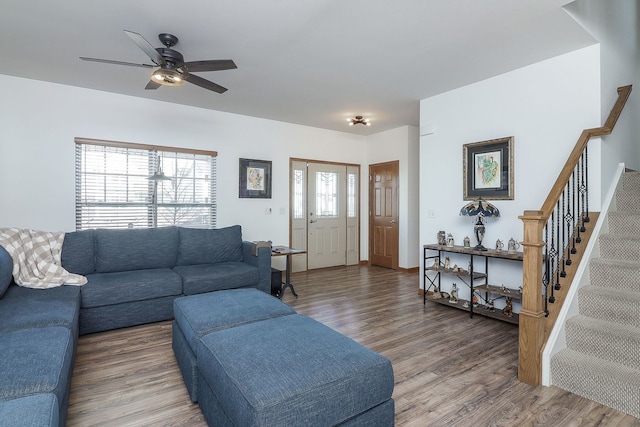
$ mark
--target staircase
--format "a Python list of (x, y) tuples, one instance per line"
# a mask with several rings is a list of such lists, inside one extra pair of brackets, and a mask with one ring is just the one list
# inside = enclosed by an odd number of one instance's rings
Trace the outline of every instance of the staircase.
[(640, 419), (640, 213), (640, 172), (627, 172), (622, 175), (621, 183), (615, 195), (615, 210), (608, 213), (608, 233), (599, 236), (600, 258), (592, 258), (589, 265), (590, 282), (578, 291), (579, 314), (567, 320), (565, 326), (567, 348), (554, 355), (551, 360), (551, 377), (553, 385), (633, 416)]

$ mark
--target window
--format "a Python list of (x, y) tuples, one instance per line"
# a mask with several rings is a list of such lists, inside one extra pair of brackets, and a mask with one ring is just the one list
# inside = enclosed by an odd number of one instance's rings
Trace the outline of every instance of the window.
[(212, 228), (216, 226), (216, 152), (103, 141), (76, 138), (76, 229), (103, 228), (132, 228), (177, 225), (188, 227)]
[(305, 202), (304, 198), (305, 192), (305, 170), (299, 169), (294, 169), (293, 174), (293, 218), (296, 219), (305, 219)]
[(347, 216), (350, 218), (357, 218), (357, 198), (356, 200), (357, 192), (356, 185), (357, 181), (357, 177), (355, 173), (347, 173)]

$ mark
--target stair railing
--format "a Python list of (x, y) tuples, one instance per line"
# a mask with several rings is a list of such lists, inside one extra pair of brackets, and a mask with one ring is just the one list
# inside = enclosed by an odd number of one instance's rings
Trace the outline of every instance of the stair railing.
[(519, 314), (519, 344), (518, 377), (520, 381), (536, 386), (541, 384), (542, 374), (542, 352), (561, 307), (582, 255), (581, 248), (585, 248), (592, 231), (598, 214), (589, 210), (588, 143), (592, 137), (609, 135), (613, 130), (632, 89), (631, 85), (618, 88), (618, 98), (604, 126), (583, 131), (568, 159), (540, 210), (527, 210), (519, 218), (524, 222), (523, 243), (523, 285), (522, 308)]

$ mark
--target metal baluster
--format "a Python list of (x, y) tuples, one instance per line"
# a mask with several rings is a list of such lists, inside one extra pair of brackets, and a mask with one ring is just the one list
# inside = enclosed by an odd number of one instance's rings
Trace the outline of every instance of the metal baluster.
[[(556, 276), (556, 283), (560, 279), (558, 278), (559, 270), (558, 256), (560, 252), (559, 247), (556, 250), (556, 245), (560, 242), (555, 238), (557, 233), (559, 237), (559, 218), (557, 218), (559, 214), (559, 199), (557, 205), (553, 212), (551, 216), (552, 220), (552, 244), (550, 253), (551, 259), (551, 275), (555, 270)], [(547, 300), (551, 303), (555, 303), (554, 288), (555, 287), (551, 287), (551, 294)]]
[(582, 193), (582, 188), (580, 184), (580, 178), (582, 171), (581, 165), (581, 161), (578, 161), (576, 168), (577, 172), (576, 177), (576, 183), (577, 195), (576, 200), (577, 206), (575, 211), (576, 215), (576, 243), (582, 243), (581, 231), (582, 232), (581, 220), (582, 214), (580, 201)]
[[(571, 255), (571, 246), (570, 242), (571, 238), (571, 214), (569, 205), (570, 197), (570, 185), (571, 181), (570, 180), (567, 182), (567, 186), (565, 190), (567, 192), (565, 201), (565, 196), (563, 193), (563, 202), (565, 203), (567, 210), (566, 214), (563, 215), (564, 224), (564, 228), (566, 231), (566, 239), (564, 242), (563, 250), (566, 249), (566, 253), (565, 257), (567, 266), (572, 264)], [(563, 267), (563, 272), (565, 275), (561, 277), (566, 277), (566, 272)]]
[(544, 303), (545, 303), (544, 309), (546, 318), (549, 314), (548, 305), (548, 287), (550, 280), (550, 265), (549, 251), (548, 230), (549, 226), (548, 221), (544, 228), (545, 242), (545, 248), (544, 263), (543, 263), (545, 270), (543, 273), (543, 284), (545, 299)]
[(586, 202), (586, 187), (584, 181), (585, 168), (584, 165), (584, 151), (580, 157), (580, 162), (582, 165), (582, 173), (580, 185), (580, 191), (582, 198), (582, 209), (580, 212), (580, 220), (581, 222), (580, 227), (580, 231), (584, 232), (588, 230), (584, 225), (585, 210)]
[(575, 217), (576, 212), (575, 201), (575, 195), (576, 191), (575, 182), (576, 171), (575, 167), (572, 173), (571, 184), (571, 194), (572, 198), (571, 205), (573, 214), (569, 213), (570, 215), (570, 226), (569, 231), (570, 229), (571, 243), (572, 247), (571, 248), (571, 254), (577, 254), (576, 245), (576, 237), (574, 232), (575, 228)]
[(589, 204), (588, 181), (588, 145), (586, 145), (584, 151), (584, 157), (585, 165), (584, 163), (585, 181), (585, 192), (586, 198), (585, 215), (583, 220), (584, 224), (590, 222), (589, 213)]
[[(566, 215), (567, 186), (565, 186), (561, 197), (562, 217), (561, 215), (562, 223), (562, 244), (558, 247), (561, 248), (562, 258), (562, 269), (560, 273), (560, 277), (566, 277), (566, 273), (565, 266), (571, 264), (571, 262), (569, 254), (565, 255), (565, 249), (568, 248), (567, 242), (566, 227), (567, 216)], [(555, 286), (557, 290), (560, 283), (556, 282)]]

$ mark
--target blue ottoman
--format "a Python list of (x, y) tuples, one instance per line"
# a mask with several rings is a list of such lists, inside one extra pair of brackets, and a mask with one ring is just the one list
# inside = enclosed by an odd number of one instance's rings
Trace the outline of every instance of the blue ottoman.
[(199, 339), (206, 334), (220, 330), (262, 320), (296, 313), (293, 309), (278, 299), (266, 293), (253, 288), (225, 290), (177, 298), (174, 302), (174, 314), (172, 346), (175, 355), (192, 402), (198, 402), (197, 389), (197, 365), (196, 352)]
[(296, 314), (243, 325), (209, 334), (201, 338), (197, 352), (199, 369), (198, 390), (199, 404), (210, 426), (261, 426), (266, 427), (289, 426), (394, 426), (394, 403), (391, 397), (394, 386), (394, 377), (391, 363), (387, 358), (366, 348), (347, 337), (306, 316)]

